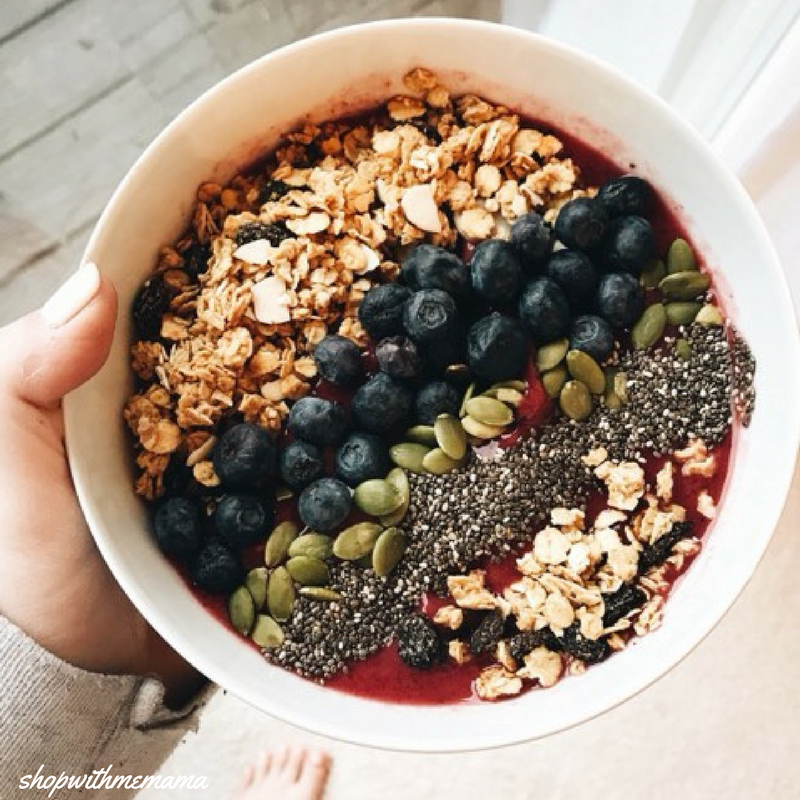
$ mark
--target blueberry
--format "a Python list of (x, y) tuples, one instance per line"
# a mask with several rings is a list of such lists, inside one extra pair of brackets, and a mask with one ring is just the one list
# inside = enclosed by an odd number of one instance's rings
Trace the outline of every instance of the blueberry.
[(164, 500), (157, 506), (154, 517), (154, 533), (156, 541), (161, 551), (167, 555), (183, 558), (193, 555), (199, 550), (202, 539), (201, 525), (199, 510), (195, 503), (183, 497), (171, 497)]
[(469, 270), (458, 256), (442, 248), (429, 244), (420, 244), (410, 250), (402, 262), (401, 274), (406, 284), (415, 291), (423, 289), (441, 289), (456, 298), (465, 298), (469, 293), (470, 285), (469, 281), (470, 277)]
[(449, 414), (453, 416), (458, 416), (462, 399), (461, 393), (450, 383), (441, 380), (429, 382), (416, 394), (415, 404), (416, 418), (419, 423), (432, 425), (440, 414)]
[(443, 659), (444, 644), (437, 629), (431, 621), (421, 614), (413, 614), (402, 620), (397, 629), (399, 656), (406, 665), (418, 669), (428, 669)]
[(602, 203), (611, 218), (627, 215), (642, 215), (646, 213), (651, 200), (652, 190), (649, 184), (643, 179), (633, 175), (624, 175), (605, 182), (600, 188), (596, 197)]
[(394, 336), (381, 340), (376, 347), (375, 352), (380, 369), (387, 374), (393, 377), (403, 379), (413, 379), (419, 376), (422, 366), (422, 360), (417, 348), (412, 340), (404, 336)]
[(220, 436), (213, 453), (213, 463), (215, 471), (223, 485), (228, 488), (252, 488), (275, 474), (276, 462), (276, 447), (266, 430), (252, 423), (239, 423), (230, 428)]
[(281, 180), (276, 179), (272, 179), (267, 181), (260, 190), (258, 199), (260, 204), (278, 201), (284, 195), (293, 188)]
[(507, 380), (519, 377), (524, 370), (529, 348), (523, 329), (517, 320), (494, 312), (475, 323), (469, 331), (468, 340), (468, 362), (473, 373), (479, 378), (492, 382)]
[(207, 271), (208, 267), (208, 262), (211, 257), (211, 251), (208, 245), (203, 245), (198, 242), (194, 242), (183, 254), (184, 260), (183, 270), (194, 280)]
[(518, 296), (522, 280), (522, 266), (514, 248), (506, 241), (497, 239), (481, 242), (475, 249), (470, 262), (473, 291), (484, 301), (491, 306), (507, 307), (513, 304)]
[(624, 216), (612, 221), (601, 251), (604, 263), (611, 271), (623, 271), (638, 276), (645, 265), (655, 257), (656, 249), (655, 239), (652, 227), (646, 219), (638, 216)]
[(351, 386), (359, 382), (363, 374), (360, 348), (353, 341), (341, 335), (334, 334), (324, 337), (318, 344), (314, 352), (314, 357), (319, 373), (323, 379), (337, 386)]
[(335, 458), (336, 475), (343, 481), (353, 487), (367, 480), (377, 478), (384, 478), (391, 469), (391, 464), (387, 446), (383, 438), (374, 434), (359, 432), (354, 432), (339, 446)]
[(446, 336), (456, 328), (458, 322), (456, 305), (452, 297), (444, 291), (436, 289), (425, 289), (417, 292), (405, 303), (403, 314), (403, 325), (408, 335), (417, 343), (423, 343), (430, 342), (442, 336)]
[(519, 301), (519, 314), (521, 321), (538, 344), (546, 343), (565, 336), (570, 328), (571, 316), (568, 301), (560, 286), (549, 277), (540, 277), (529, 281), (523, 291)]
[(557, 237), (565, 246), (585, 251), (591, 251), (601, 243), (606, 233), (608, 222), (608, 218), (605, 208), (599, 201), (590, 198), (582, 197), (568, 202), (561, 207), (555, 223), (555, 232)]
[(324, 475), (324, 465), (322, 452), (316, 445), (300, 440), (293, 440), (282, 451), (279, 459), (280, 473), (283, 480), (291, 489), (298, 491)]
[(245, 494), (226, 494), (218, 502), (213, 518), (216, 529), (223, 541), (233, 548), (242, 548), (264, 538), (274, 522), (274, 507), (253, 495)]
[(288, 429), (295, 437), (320, 446), (324, 446), (337, 443), (345, 436), (348, 426), (347, 414), (345, 408), (338, 402), (315, 397), (304, 397), (295, 402), (291, 409), (288, 421)]
[(341, 481), (334, 478), (321, 478), (308, 486), (302, 491), (298, 503), (299, 512), (302, 522), (311, 529), (321, 532), (331, 531), (342, 525), (350, 514), (352, 503), (351, 490)]
[(290, 238), (294, 238), (294, 234), (289, 231), (283, 223), (274, 223), (268, 224), (259, 221), (245, 224), (236, 231), (235, 238), (235, 242), (237, 246), (241, 246), (250, 242), (265, 239), (274, 247), (278, 247), (282, 241)]
[(411, 291), (406, 287), (396, 283), (388, 283), (374, 286), (370, 289), (361, 301), (358, 311), (358, 317), (363, 327), (373, 339), (378, 340), (386, 337), (403, 333), (403, 309), (406, 302), (411, 296)]
[(171, 297), (171, 294), (161, 275), (156, 275), (146, 281), (138, 291), (134, 299), (132, 307), (132, 318), (137, 333), (143, 339), (150, 340), (159, 338), (163, 314), (168, 310)]
[(552, 245), (552, 230), (538, 213), (530, 212), (516, 220), (511, 229), (511, 243), (519, 255), (525, 267), (530, 268), (535, 267), (543, 261), (550, 252)]
[(597, 312), (613, 326), (619, 328), (626, 328), (631, 326), (641, 315), (644, 309), (644, 295), (637, 279), (629, 273), (609, 273), (601, 277), (596, 298), (596, 304)]
[(552, 254), (548, 260), (544, 269), (545, 274), (557, 282), (566, 296), (573, 309), (580, 310), (587, 308), (591, 303), (597, 287), (598, 277), (597, 272), (590, 258), (579, 250), (563, 249)]
[(228, 594), (240, 585), (244, 577), (245, 572), (242, 564), (237, 555), (224, 544), (217, 540), (210, 540), (193, 560), (190, 570), (190, 576), (193, 583), (202, 590), (215, 594)]
[(372, 377), (355, 392), (351, 407), (354, 419), (360, 427), (368, 431), (380, 433), (390, 430), (406, 420), (412, 404), (412, 394), (410, 389), (385, 373), (378, 373)]
[(601, 317), (593, 315), (584, 315), (574, 320), (570, 333), (570, 349), (584, 351), (600, 364), (613, 352), (614, 342), (613, 330), (607, 321)]

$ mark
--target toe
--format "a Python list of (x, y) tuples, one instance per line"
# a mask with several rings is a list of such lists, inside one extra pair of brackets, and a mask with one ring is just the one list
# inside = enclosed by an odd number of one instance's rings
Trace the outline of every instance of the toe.
[(321, 800), (327, 782), (330, 764), (330, 758), (325, 752), (315, 751), (308, 755), (304, 763), (297, 783), (303, 790), (302, 800)]
[(284, 745), (279, 748), (274, 754), (272, 759), (271, 770), (274, 773), (282, 773), (284, 769), (290, 754), (290, 751), (288, 747)]
[(260, 761), (259, 770), (262, 777), (266, 777), (269, 776), (273, 768), (273, 763), (274, 757), (271, 751), (265, 751)]
[(246, 768), (242, 781), (241, 786), (241, 790), (246, 790), (252, 785), (256, 772), (253, 766), (251, 765)]
[(290, 782), (297, 782), (304, 765), (306, 754), (305, 748), (299, 747), (294, 747), (289, 750), (289, 754), (283, 768), (283, 775), (286, 780)]

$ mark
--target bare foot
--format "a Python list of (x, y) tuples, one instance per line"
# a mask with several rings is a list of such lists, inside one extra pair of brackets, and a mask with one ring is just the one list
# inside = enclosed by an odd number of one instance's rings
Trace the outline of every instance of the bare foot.
[(267, 751), (258, 762), (247, 770), (242, 787), (235, 800), (321, 800), (327, 783), (330, 761), (328, 755), (319, 751), (308, 751), (301, 747), (284, 747), (274, 752)]

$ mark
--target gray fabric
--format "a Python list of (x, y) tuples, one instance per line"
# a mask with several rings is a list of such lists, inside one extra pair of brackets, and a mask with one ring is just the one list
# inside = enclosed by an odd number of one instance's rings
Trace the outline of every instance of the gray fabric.
[[(44, 650), (15, 625), (0, 617), (0, 795), (1, 799), (47, 797), (48, 791), (19, 788), (23, 776), (35, 776), (40, 768), (42, 776), (80, 776), (113, 765), (110, 775), (148, 776), (154, 773), (188, 731), (196, 730), (198, 712), (212, 689), (208, 687), (182, 710), (172, 711), (163, 706), (164, 686), (156, 680), (136, 677), (94, 674), (73, 667)], [(89, 797), (122, 800), (135, 794), (135, 790), (119, 789), (82, 790), (61, 788), (52, 795), (60, 800)]]

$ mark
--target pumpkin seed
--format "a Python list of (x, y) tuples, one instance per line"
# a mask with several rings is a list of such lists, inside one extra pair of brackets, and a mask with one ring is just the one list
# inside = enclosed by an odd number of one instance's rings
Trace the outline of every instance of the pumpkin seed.
[(445, 374), (453, 378), (460, 378), (469, 375), (469, 368), (467, 364), (461, 363), (448, 365), (445, 370)]
[(272, 617), (265, 615), (259, 615), (256, 620), (251, 636), (252, 641), (264, 649), (274, 649), (280, 647), (283, 643), (285, 638), (284, 633), (281, 627)]
[(665, 298), (672, 301), (687, 301), (699, 298), (708, 290), (710, 283), (709, 278), (702, 273), (693, 271), (685, 271), (667, 275), (660, 283), (659, 287)]
[(329, 569), (326, 563), (320, 559), (309, 556), (302, 555), (290, 558), (286, 564), (286, 569), (294, 580), (301, 585), (310, 586), (318, 586), (327, 584), (330, 580), (330, 574)]
[(574, 379), (568, 381), (564, 386), (559, 397), (559, 403), (562, 411), (569, 418), (577, 421), (581, 421), (587, 418), (592, 412), (592, 399), (591, 394), (587, 386), (580, 381)]
[(706, 304), (698, 313), (695, 320), (699, 324), (708, 327), (715, 327), (723, 325), (724, 319), (722, 314), (718, 307), (711, 304)]
[(401, 560), (405, 552), (407, 543), (406, 537), (395, 527), (390, 527), (383, 532), (376, 542), (372, 554), (372, 565), (375, 572), (379, 577), (385, 577), (391, 573)]
[(431, 447), (436, 446), (436, 438), (433, 426), (423, 425), (417, 425), (407, 429), (405, 436), (411, 442), (417, 443)]
[(410, 442), (404, 442), (390, 447), (390, 456), (393, 462), (398, 466), (411, 472), (420, 474), (425, 472), (421, 462), (428, 451), (429, 453), (430, 448), (418, 443)]
[(524, 394), (514, 389), (501, 387), (496, 390), (496, 399), (515, 408), (520, 405), (524, 398)]
[(493, 384), (490, 388), (492, 390), (496, 390), (500, 388), (507, 388), (514, 389), (521, 392), (525, 392), (527, 389), (527, 382), (522, 380), (507, 380), (509, 381), (504, 381)]
[(341, 594), (331, 589), (323, 587), (300, 587), (299, 592), (300, 596), (315, 600), (329, 602), (340, 602), (343, 598)]
[[(455, 461), (459, 461), (466, 455), (467, 443), (466, 433), (460, 421), (451, 415), (443, 414), (438, 417), (434, 424), (434, 429), (438, 446), (448, 456)], [(425, 466), (425, 458), (422, 465)], [(430, 456), (430, 452), (426, 457)]]
[(264, 567), (256, 567), (247, 574), (245, 584), (253, 599), (255, 610), (258, 611), (262, 609), (266, 601), (268, 580), (269, 576), (268, 570)]
[(481, 424), (498, 427), (503, 427), (509, 424), (513, 421), (513, 414), (509, 408), (503, 403), (490, 397), (482, 396), (472, 398), (466, 405), (467, 415)]
[(698, 271), (697, 262), (694, 251), (687, 241), (681, 238), (676, 238), (669, 247), (666, 258), (667, 274), (674, 274), (682, 272)]
[(614, 389), (606, 389), (603, 395), (603, 403), (605, 407), (611, 410), (618, 410), (622, 407), (623, 403), (613, 390)]
[(274, 528), (267, 541), (265, 548), (265, 562), (267, 567), (275, 567), (284, 562), (287, 556), (289, 547), (292, 541), (297, 537), (298, 531), (298, 526), (293, 522), (287, 521), (281, 523)]
[(548, 396), (552, 399), (557, 398), (567, 380), (568, 376), (566, 367), (562, 364), (542, 375), (542, 382)]
[(466, 404), (473, 396), (475, 391), (476, 385), (473, 381), (467, 388), (462, 401), (459, 411), (459, 417), (464, 417), (466, 414)]
[(362, 522), (351, 526), (342, 531), (334, 541), (333, 549), (334, 555), (343, 560), (354, 561), (370, 553), (376, 541), (383, 529), (381, 525), (369, 522)]
[(678, 358), (684, 361), (690, 361), (692, 352), (691, 345), (686, 339), (680, 338), (675, 343), (675, 352)]
[(538, 349), (536, 357), (536, 363), (537, 369), (541, 372), (549, 371), (559, 365), (565, 358), (569, 349), (569, 341), (566, 337), (542, 346)]
[(270, 613), (277, 621), (282, 622), (290, 618), (294, 607), (295, 599), (295, 590), (292, 578), (286, 567), (281, 566), (274, 570), (270, 577), (268, 586), (267, 603)]
[(647, 307), (642, 315), (631, 330), (631, 342), (636, 350), (646, 349), (654, 345), (663, 335), (666, 324), (666, 313), (664, 305), (660, 303), (656, 303)]
[(387, 527), (399, 524), (405, 516), (408, 510), (410, 502), (410, 486), (407, 475), (403, 469), (396, 467), (387, 474), (386, 480), (398, 493), (402, 500), (401, 505), (394, 511), (389, 514), (380, 517), (381, 524)]
[(324, 560), (332, 557), (332, 539), (328, 536), (319, 533), (311, 532), (300, 536), (291, 543), (288, 549), (288, 557), (306, 556)]
[(500, 426), (490, 426), (476, 420), (469, 415), (463, 418), (462, 423), (465, 430), (469, 435), (481, 440), (489, 440), (501, 435), (506, 429)]
[(664, 262), (660, 259), (654, 259), (645, 266), (640, 277), (640, 285), (645, 289), (651, 290), (656, 289), (667, 274), (666, 268)]
[(437, 448), (430, 451), (425, 457), (423, 464), (427, 472), (438, 475), (441, 475), (451, 471), (459, 466), (460, 461), (449, 457), (441, 448)]
[(629, 401), (629, 397), (627, 385), (627, 377), (626, 373), (622, 371), (618, 371), (614, 376), (613, 384), (615, 394), (619, 397), (623, 404), (627, 404)]
[(253, 598), (246, 586), (239, 586), (230, 596), (228, 602), (228, 612), (230, 621), (236, 631), (245, 636), (249, 634), (255, 619), (255, 608)]
[(289, 499), (294, 496), (293, 492), (289, 487), (285, 486), (279, 486), (276, 490), (276, 500), (280, 501)]
[(700, 303), (684, 301), (684, 302), (667, 303), (665, 307), (667, 324), (682, 326), (690, 325), (694, 320), (702, 307)]
[(389, 483), (382, 479), (370, 479), (358, 485), (354, 492), (353, 498), (357, 507), (370, 516), (378, 517), (395, 511), (402, 503), (402, 498)]
[(579, 350), (571, 350), (566, 357), (567, 368), (571, 376), (586, 385), (592, 393), (597, 395), (602, 394), (605, 388), (605, 376), (602, 370), (595, 360), (589, 355), (583, 351)]

